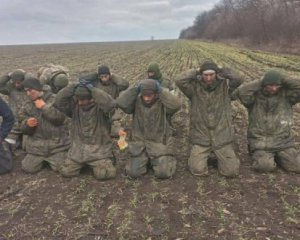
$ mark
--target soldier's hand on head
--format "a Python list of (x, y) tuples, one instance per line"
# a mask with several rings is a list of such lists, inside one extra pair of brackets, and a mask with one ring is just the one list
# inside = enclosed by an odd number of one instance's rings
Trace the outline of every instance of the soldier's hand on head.
[(156, 89), (158, 93), (161, 92), (161, 85), (159, 81), (156, 81)]
[(30, 118), (28, 118), (26, 122), (26, 124), (30, 127), (36, 127), (38, 124), (38, 120), (36, 118), (32, 117)]
[(93, 88), (94, 86), (92, 81), (84, 79), (81, 79), (79, 82), (79, 86), (88, 88), (89, 89)]
[(46, 104), (43, 99), (38, 99), (34, 101), (34, 103), (36, 107), (36, 108), (41, 109), (46, 105)]

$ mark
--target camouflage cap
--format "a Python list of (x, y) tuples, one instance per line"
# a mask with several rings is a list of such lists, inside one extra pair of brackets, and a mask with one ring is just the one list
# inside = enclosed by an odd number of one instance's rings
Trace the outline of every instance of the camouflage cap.
[(282, 78), (283, 80), (282, 74), (275, 70), (270, 70), (266, 72), (262, 80), (262, 86), (271, 85), (281, 85), (282, 83)]
[(148, 65), (147, 72), (153, 72), (155, 73), (153, 77), (152, 75), (151, 78), (158, 80), (162, 78), (162, 75), (160, 71), (159, 65), (156, 63), (151, 63)]
[(34, 77), (28, 77), (23, 81), (23, 85), (26, 90), (26, 88), (29, 89), (33, 89), (38, 91), (42, 91), (43, 90), (43, 86), (41, 82), (36, 78)]
[(61, 89), (67, 86), (68, 84), (68, 76), (66, 74), (62, 73), (57, 75), (56, 75), (53, 80), (53, 84), (57, 89)]
[(12, 72), (11, 76), (11, 80), (14, 81), (24, 81), (25, 77), (25, 72), (22, 70), (17, 70), (13, 72)]

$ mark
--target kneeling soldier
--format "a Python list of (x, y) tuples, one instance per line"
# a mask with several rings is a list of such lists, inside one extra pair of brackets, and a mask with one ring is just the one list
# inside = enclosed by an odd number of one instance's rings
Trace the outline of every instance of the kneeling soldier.
[(131, 158), (126, 167), (126, 173), (131, 177), (139, 177), (147, 172), (147, 165), (150, 164), (153, 168), (155, 176), (159, 178), (169, 178), (175, 173), (176, 167), (176, 161), (173, 156), (172, 145), (172, 132), (169, 121), (171, 116), (180, 109), (181, 103), (177, 97), (173, 95), (166, 89), (160, 88), (159, 83), (152, 79), (147, 79), (141, 81), (138, 87), (133, 87), (125, 91), (117, 100), (118, 107), (128, 114), (133, 114), (132, 140), (129, 144), (129, 150), (131, 154)]
[(69, 151), (67, 160), (64, 163), (60, 171), (63, 176), (68, 177), (79, 175), (81, 169), (86, 165), (92, 167), (95, 179), (102, 180), (116, 177), (116, 169), (113, 163), (112, 142), (110, 136), (110, 129), (111, 125), (109, 117), (109, 112), (114, 108), (115, 103), (112, 97), (104, 91), (93, 86), (91, 82), (84, 79), (81, 79), (79, 84), (72, 84), (61, 90), (57, 96), (55, 106), (69, 117), (71, 118), (71, 146)]
[(49, 163), (51, 168), (55, 171), (59, 169), (61, 164), (65, 158), (68, 149), (70, 145), (70, 141), (67, 127), (65, 123), (65, 118), (64, 114), (57, 110), (53, 105), (55, 97), (51, 92), (43, 92), (43, 86), (37, 78), (30, 77), (23, 81), (24, 88), (31, 101), (25, 104), (20, 111), (20, 118), (23, 119), (21, 123), (21, 131), (28, 136), (25, 142), (25, 150), (27, 154), (22, 162), (22, 166), (23, 170), (29, 173), (35, 173), (42, 169), (43, 165), (45, 162)]

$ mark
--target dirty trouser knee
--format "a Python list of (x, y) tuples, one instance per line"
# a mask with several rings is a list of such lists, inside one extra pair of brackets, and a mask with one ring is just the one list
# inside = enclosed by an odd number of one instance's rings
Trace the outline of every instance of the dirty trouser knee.
[(293, 172), (300, 173), (300, 155), (298, 151), (294, 148), (289, 148), (282, 151), (276, 153), (277, 159), (278, 157), (278, 162), (281, 167), (287, 171), (289, 171)]
[(42, 169), (45, 158), (44, 157), (30, 154), (27, 154), (23, 160), (22, 161), (22, 168), (25, 172), (30, 173), (35, 173), (41, 170)]
[(80, 173), (81, 168), (85, 165), (84, 164), (78, 163), (68, 158), (67, 158), (60, 167), (59, 170), (60, 173), (65, 177), (71, 177), (78, 176)]
[(53, 171), (58, 171), (66, 156), (66, 152), (59, 152), (47, 157), (30, 154), (27, 154), (23, 160), (22, 163), (22, 169), (26, 172), (31, 173), (35, 173), (41, 170), (43, 166), (44, 162), (48, 162), (50, 166)]
[(0, 143), (0, 174), (3, 174), (9, 172), (12, 168), (13, 166), (12, 161), (13, 163), (12, 156), (10, 149), (9, 144), (5, 142), (1, 142), (3, 143)]
[(116, 177), (116, 169), (111, 159), (100, 159), (102, 160), (98, 160), (86, 163), (93, 169), (93, 172), (96, 179), (100, 180), (104, 180), (114, 178)]
[(208, 174), (208, 170), (207, 161), (211, 151), (211, 147), (207, 147), (198, 145), (193, 145), (191, 151), (190, 156), (188, 160), (188, 166), (191, 173), (195, 175), (199, 175), (199, 176)]
[(147, 173), (147, 166), (149, 159), (145, 151), (145, 149), (142, 153), (137, 156), (131, 156), (131, 158), (127, 163), (125, 169), (126, 167), (126, 173), (129, 177), (136, 178), (143, 175), (143, 174)]
[(232, 143), (227, 145), (219, 149), (215, 150), (214, 151), (218, 160), (218, 169), (220, 174), (225, 176), (228, 177), (234, 177), (238, 175), (239, 173), (240, 161), (237, 157), (233, 149)]
[(64, 162), (64, 161), (67, 157), (67, 151), (63, 151), (63, 152), (56, 153), (46, 158), (45, 157), (45, 161), (49, 163), (50, 166), (53, 171), (59, 171), (59, 170)]
[(253, 166), (254, 170), (258, 171), (259, 172), (270, 172), (275, 170), (276, 168), (276, 164), (274, 158), (274, 153), (267, 152), (262, 150), (257, 150), (252, 153)]
[(176, 161), (174, 157), (172, 156), (162, 156), (151, 160), (151, 164), (153, 168), (154, 172), (154, 174), (157, 178), (166, 179), (172, 177), (176, 170)]

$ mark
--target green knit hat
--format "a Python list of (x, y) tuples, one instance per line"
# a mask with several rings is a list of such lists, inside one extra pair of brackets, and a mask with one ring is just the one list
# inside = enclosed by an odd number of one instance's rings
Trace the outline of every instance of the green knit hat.
[(87, 88), (82, 86), (78, 86), (75, 91), (74, 94), (77, 98), (82, 99), (88, 99), (92, 98), (92, 96), (90, 90)]
[(11, 75), (11, 80), (14, 81), (24, 81), (25, 77), (25, 72), (21, 70), (18, 70), (14, 71)]
[(23, 81), (23, 85), (26, 90), (26, 88), (29, 89), (33, 89), (38, 91), (42, 91), (43, 90), (43, 86), (42, 84), (37, 78), (29, 76), (30, 77), (25, 77), (27, 78)]
[(268, 70), (270, 71), (266, 72), (262, 80), (262, 86), (271, 85), (281, 85), (282, 83), (282, 78), (283, 80), (282, 74), (275, 70)]
[(66, 74), (62, 73), (57, 75), (56, 75), (53, 80), (53, 84), (56, 88), (60, 90), (61, 89), (67, 86), (68, 84), (68, 76)]
[(162, 75), (160, 71), (159, 65), (156, 63), (150, 63), (148, 67), (147, 72), (153, 72), (155, 73), (154, 76), (151, 76), (152, 79), (159, 80), (162, 78)]
[(219, 68), (218, 68), (217, 64), (212, 61), (206, 61), (202, 63), (200, 67), (200, 72), (202, 75), (203, 71), (209, 70), (213, 70), (217, 73), (219, 72)]

